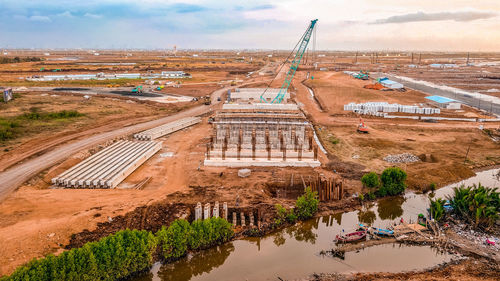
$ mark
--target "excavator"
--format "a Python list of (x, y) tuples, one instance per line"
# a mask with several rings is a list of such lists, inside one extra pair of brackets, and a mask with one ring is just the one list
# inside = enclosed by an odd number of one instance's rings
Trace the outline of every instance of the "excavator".
[(141, 85), (138, 86), (134, 88), (133, 88), (131, 92), (137, 94), (142, 94), (143, 90), (143, 86)]
[[(311, 22), (299, 41), (280, 68), (281, 69), (285, 64), (291, 56), (296, 47), (299, 46), (295, 55), (287, 72), (286, 77), (278, 93), (270, 103), (281, 103), (283, 100), (291, 83), (294, 76), (299, 65), (313, 33), (314, 28), (318, 20), (316, 19), (311, 21)], [(260, 96), (260, 101), (264, 103), (269, 103), (263, 96), (273, 81), (271, 81), (266, 89)], [(278, 75), (280, 71), (278, 71), (276, 76)], [(276, 77), (275, 77), (271, 80), (274, 80)]]
[(360, 116), (360, 122), (357, 128), (357, 132), (359, 133), (363, 133), (365, 134), (369, 133), (368, 127), (365, 124), (362, 118)]

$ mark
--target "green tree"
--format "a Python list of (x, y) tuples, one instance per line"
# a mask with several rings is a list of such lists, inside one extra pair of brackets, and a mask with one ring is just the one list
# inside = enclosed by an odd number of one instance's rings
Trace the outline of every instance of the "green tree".
[(319, 202), (317, 198), (317, 192), (312, 192), (310, 187), (306, 187), (305, 194), (299, 197), (296, 202), (295, 213), (299, 219), (304, 220), (312, 217), (316, 212), (318, 208)]
[(405, 181), (407, 177), (407, 173), (398, 167), (391, 167), (384, 170), (381, 176), (382, 185), (378, 192), (380, 196), (384, 196), (389, 195), (391, 196), (396, 195), (403, 193), (406, 188), (406, 184)]
[(380, 186), (380, 182), (379, 177), (375, 172), (370, 172), (366, 174), (361, 178), (363, 185), (369, 188), (376, 188)]
[(191, 225), (185, 220), (176, 220), (167, 228), (163, 227), (156, 235), (159, 241), (160, 245), (162, 249), (163, 257), (166, 259), (177, 259), (185, 255), (188, 247), (188, 239), (191, 229)]

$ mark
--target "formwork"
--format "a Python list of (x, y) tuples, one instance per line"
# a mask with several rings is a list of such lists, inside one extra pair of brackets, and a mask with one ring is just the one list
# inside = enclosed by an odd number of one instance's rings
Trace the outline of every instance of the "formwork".
[(54, 186), (68, 188), (114, 188), (148, 159), (161, 149), (162, 142), (152, 141), (141, 142), (127, 141), (119, 141), (84, 160), (51, 180)]
[(141, 140), (152, 140), (185, 128), (201, 122), (201, 118), (197, 117), (188, 117), (153, 128), (134, 135), (134, 138)]
[(310, 166), (315, 167), (321, 165), (317, 158), (318, 148), (313, 139), (313, 128), (295, 104), (271, 104), (260, 103), (256, 104), (224, 104), (223, 108), (216, 115), (213, 122), (213, 130), (210, 142), (207, 146), (205, 165), (210, 166), (229, 166), (233, 167), (256, 166)]

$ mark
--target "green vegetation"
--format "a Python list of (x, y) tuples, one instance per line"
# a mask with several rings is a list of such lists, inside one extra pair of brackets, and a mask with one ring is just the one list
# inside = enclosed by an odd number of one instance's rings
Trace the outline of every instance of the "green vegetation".
[(376, 196), (374, 192), (371, 191), (367, 193), (368, 199), (371, 200), (375, 200), (376, 198)]
[(275, 224), (279, 226), (285, 222), (291, 223), (295, 223), (298, 217), (297, 216), (294, 211), (294, 209), (291, 209), (287, 211), (282, 205), (276, 203), (275, 207), (277, 215), (277, 217), (275, 220)]
[(79, 111), (73, 110), (64, 110), (57, 112), (49, 112), (43, 113), (39, 112), (37, 108), (31, 108), (29, 113), (24, 113), (21, 117), (30, 120), (42, 120), (61, 119), (65, 119), (79, 117), (83, 116), (84, 114), (77, 112)]
[(161, 230), (157, 232), (156, 236), (161, 247), (163, 256), (166, 260), (172, 259), (176, 259), (182, 257), (187, 251), (188, 247), (188, 239), (191, 227), (188, 221), (182, 220), (175, 220), (167, 229), (164, 225)]
[(122, 280), (135, 273), (149, 269), (153, 263), (153, 256), (159, 245), (163, 257), (167, 260), (175, 260), (185, 255), (188, 249), (196, 250), (213, 246), (229, 241), (233, 235), (231, 224), (221, 218), (209, 218), (211, 219), (194, 221), (191, 225), (186, 220), (176, 220), (168, 228), (164, 227), (155, 234), (144, 230), (123, 230), (95, 242), (86, 243), (83, 247), (64, 252), (58, 256), (50, 255), (44, 258), (33, 260), (27, 264), (18, 268), (12, 275), (1, 277), (0, 281), (35, 280), (33, 281), (66, 280)]
[(499, 218), (500, 206), (500, 194), (496, 188), (489, 188), (480, 184), (467, 187), (463, 186), (454, 188), (454, 195), (448, 198), (455, 214), (471, 223), (476, 227), (483, 227), (488, 229), (494, 225), (495, 221)]
[(378, 194), (382, 197), (388, 195), (392, 196), (400, 194), (404, 192), (406, 188), (405, 181), (407, 177), (407, 173), (398, 167), (391, 167), (386, 169), (385, 169), (381, 175), (381, 179), (382, 185), (378, 190)]
[(230, 223), (225, 220), (221, 218), (211, 218), (206, 220), (197, 220), (192, 223), (188, 238), (188, 242), (189, 248), (193, 250), (204, 249), (211, 247), (215, 245), (221, 244), (227, 241), (233, 236), (233, 232)]
[(8, 57), (4, 57), (0, 58), (0, 64), (17, 63), (23, 62), (42, 61), (43, 59), (39, 57), (25, 57), (21, 58), (16, 56), (17, 57), (12, 58)]
[(41, 127), (52, 126), (52, 124), (47, 121), (66, 120), (83, 116), (85, 115), (75, 110), (64, 110), (56, 112), (40, 112), (38, 108), (32, 107), (28, 112), (14, 117), (4, 118), (0, 118), (0, 141), (4, 141), (18, 137), (21, 133), (25, 134), (29, 134), (30, 130), (40, 130)]
[(432, 182), (429, 186), (429, 188), (431, 191), (435, 191), (437, 187), (436, 183)]
[(372, 189), (373, 188), (377, 188), (380, 186), (380, 182), (379, 177), (375, 172), (370, 172), (366, 174), (361, 178), (361, 181), (363, 184), (365, 186)]
[(328, 136), (328, 141), (332, 144), (334, 145), (339, 143), (341, 141), (334, 136), (330, 136), (329, 138)]
[(361, 179), (364, 186), (370, 188), (370, 192), (366, 194), (369, 199), (372, 200), (376, 198), (376, 195), (380, 197), (388, 196), (392, 196), (400, 194), (404, 192), (406, 188), (405, 181), (407, 177), (407, 173), (398, 167), (391, 167), (385, 169), (380, 177), (374, 172), (370, 172), (364, 175)]
[(445, 213), (444, 205), (446, 202), (446, 200), (439, 198), (435, 200), (430, 199), (430, 211), (431, 217), (437, 221), (439, 221), (444, 217)]
[(17, 130), (15, 129), (19, 127), (19, 123), (15, 121), (11, 121), (5, 120), (0, 119), (0, 141), (3, 141), (14, 138)]
[(319, 201), (317, 198), (317, 192), (312, 192), (311, 188), (307, 187), (304, 194), (297, 199), (295, 204), (295, 208), (287, 211), (286, 208), (279, 204), (276, 204), (275, 206), (277, 217), (275, 220), (275, 225), (279, 226), (286, 222), (291, 223), (295, 223), (298, 219), (303, 220), (309, 219), (316, 213), (318, 209)]
[(157, 243), (154, 235), (148, 231), (128, 230), (124, 230), (104, 238), (99, 241), (85, 244), (82, 248), (78, 248), (64, 252), (58, 256), (49, 255), (45, 258), (33, 260), (24, 266), (20, 267), (10, 276), (1, 278), (2, 281), (33, 280), (117, 280), (149, 268), (153, 262), (153, 254), (156, 248)]
[(295, 207), (295, 213), (299, 219), (304, 220), (312, 217), (316, 212), (318, 208), (319, 202), (317, 198), (317, 192), (312, 192), (311, 188), (307, 187), (305, 191), (305, 194), (299, 197), (296, 202)]

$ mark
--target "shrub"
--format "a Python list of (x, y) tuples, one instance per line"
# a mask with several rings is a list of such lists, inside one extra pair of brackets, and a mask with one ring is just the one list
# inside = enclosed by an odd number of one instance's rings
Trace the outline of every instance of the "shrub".
[(360, 193), (358, 198), (359, 198), (360, 201), (364, 201), (364, 195)]
[(467, 187), (463, 186), (454, 188), (454, 195), (448, 197), (450, 204), (453, 208), (453, 212), (462, 218), (474, 224), (475, 227), (484, 227), (489, 228), (493, 226), (495, 222), (499, 217), (500, 207), (500, 194), (496, 188), (489, 188), (480, 184)]
[(389, 196), (397, 195), (403, 193), (406, 188), (405, 181), (407, 177), (407, 173), (398, 167), (391, 167), (384, 170), (381, 176), (381, 180), (382, 184), (381, 188), (379, 188), (378, 193), (381, 196), (391, 195)]
[(287, 210), (280, 204), (275, 204), (276, 214), (277, 212), (277, 217), (275, 220), (275, 224), (279, 226), (280, 225), (285, 222), (287, 214)]
[(429, 186), (429, 188), (431, 191), (435, 191), (437, 187), (436, 183), (432, 182)]
[(71, 110), (67, 111), (68, 110), (62, 110), (62, 111), (50, 113), (48, 115), (49, 118), (54, 119), (62, 119), (78, 117), (83, 116), (83, 114), (75, 110)]
[(175, 220), (167, 229), (164, 225), (161, 230), (157, 232), (156, 236), (161, 247), (163, 256), (166, 260), (173, 259), (177, 259), (185, 255), (187, 251), (188, 247), (188, 239), (191, 229), (191, 225), (185, 220)]
[(304, 220), (312, 217), (317, 210), (318, 208), (319, 201), (317, 198), (317, 192), (312, 192), (310, 187), (306, 187), (305, 194), (301, 196), (297, 199), (296, 204), (295, 212), (298, 218), (302, 220)]
[(367, 196), (369, 200), (375, 200), (376, 198), (376, 196), (374, 192), (371, 191), (367, 193)]
[(363, 185), (369, 188), (376, 188), (380, 186), (380, 182), (379, 177), (375, 172), (371, 172), (366, 174), (361, 178)]
[(286, 208), (279, 204), (276, 204), (275, 207), (277, 215), (277, 217), (275, 220), (275, 224), (278, 226), (282, 224), (286, 221), (290, 223), (295, 223), (295, 222), (298, 218), (294, 211), (294, 209), (291, 209), (287, 211)]
[(292, 224), (296, 222), (298, 218), (299, 217), (295, 214), (294, 209), (290, 209), (286, 216), (286, 218), (287, 222), (292, 223)]
[(444, 206), (445, 202), (447, 202), (443, 199), (439, 198), (435, 200), (430, 199), (430, 211), (431, 217), (437, 221), (440, 221), (443, 217), (445, 213)]
[(81, 248), (77, 248), (64, 252), (58, 256), (50, 255), (41, 259), (35, 259), (25, 265), (18, 268), (11, 276), (3, 278), (2, 280), (118, 280), (137, 272), (147, 269), (152, 265), (153, 257), (153, 253), (156, 247), (156, 240), (153, 234), (147, 231), (129, 230), (123, 230), (102, 239), (96, 242), (87, 243)]
[(188, 244), (190, 248), (194, 250), (207, 248), (211, 246), (223, 243), (231, 239), (234, 234), (230, 223), (225, 220), (221, 218), (212, 218), (204, 220), (198, 220), (194, 221), (191, 225), (191, 229), (190, 233), (188, 237)]

